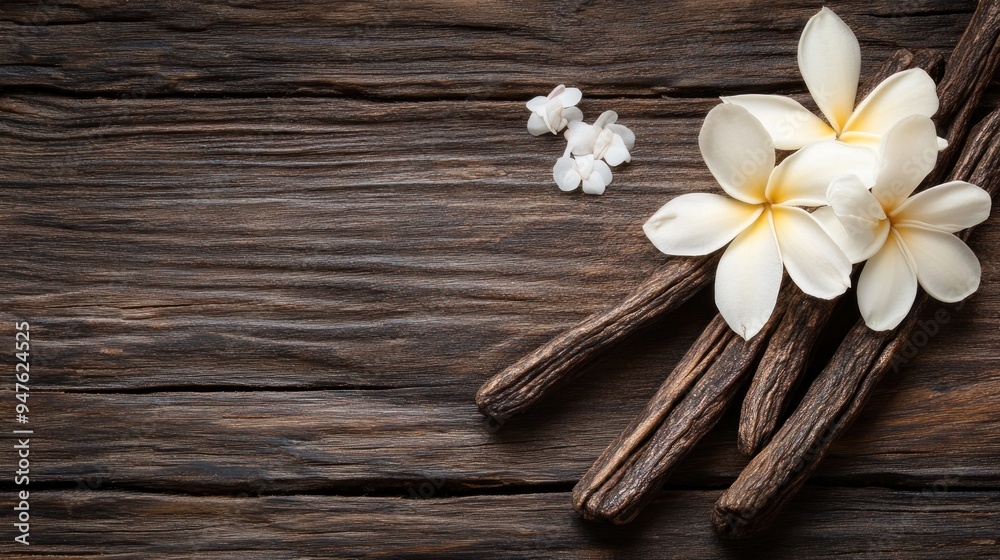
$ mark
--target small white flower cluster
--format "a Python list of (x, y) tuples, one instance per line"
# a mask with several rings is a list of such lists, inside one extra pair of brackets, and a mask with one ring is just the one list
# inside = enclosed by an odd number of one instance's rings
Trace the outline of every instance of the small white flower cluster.
[(557, 160), (553, 170), (553, 178), (562, 191), (573, 191), (582, 185), (583, 193), (601, 195), (612, 180), (611, 167), (630, 161), (635, 139), (634, 133), (626, 127), (616, 123), (618, 116), (614, 111), (606, 111), (592, 124), (583, 123), (583, 113), (575, 106), (583, 98), (580, 90), (559, 85), (547, 96), (537, 96), (525, 104), (531, 113), (527, 126), (530, 133), (537, 136), (547, 133), (557, 134), (565, 129), (567, 144), (564, 154)]

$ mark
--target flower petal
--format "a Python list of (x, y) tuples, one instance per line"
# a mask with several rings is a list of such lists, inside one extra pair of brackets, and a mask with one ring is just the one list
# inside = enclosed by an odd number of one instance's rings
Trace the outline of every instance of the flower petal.
[(765, 202), (765, 188), (769, 176), (774, 167), (775, 153), (773, 143), (763, 125), (744, 108), (729, 104), (720, 104), (711, 110), (704, 121), (699, 137), (699, 144), (702, 155), (709, 169), (724, 190), (731, 196), (741, 201), (753, 204)]
[(567, 108), (572, 107), (578, 104), (582, 98), (582, 93), (580, 89), (576, 88), (564, 88), (562, 92), (556, 95), (555, 99), (559, 99), (563, 106)]
[(620, 165), (621, 163), (630, 161), (630, 154), (621, 137), (615, 134), (610, 145), (604, 152), (604, 159), (609, 165), (614, 166)]
[(538, 112), (545, 107), (546, 103), (548, 102), (548, 98), (544, 96), (536, 96), (530, 100), (526, 103), (526, 107), (533, 112)]
[(549, 132), (549, 129), (543, 117), (536, 113), (532, 113), (528, 121), (527, 126), (529, 133), (535, 136), (538, 136)]
[(632, 150), (635, 142), (635, 135), (630, 129), (622, 125), (616, 124), (609, 124), (606, 128), (610, 130), (615, 134), (621, 137), (627, 150)]
[(880, 249), (885, 242), (890, 230), (890, 224), (887, 220), (881, 221), (875, 229), (847, 228), (831, 206), (826, 206), (817, 209), (811, 214), (844, 252), (852, 263), (859, 263), (868, 259)]
[(553, 168), (553, 177), (560, 190), (567, 191), (575, 190), (579, 185), (581, 181), (581, 177), (577, 169), (576, 161), (570, 157), (562, 157), (557, 160)]
[(608, 164), (603, 161), (596, 160), (598, 161), (594, 161), (592, 176), (595, 174), (599, 175), (605, 185), (609, 185), (612, 180), (612, 172)]
[(878, 152), (881, 142), (882, 137), (881, 135), (864, 132), (850, 131), (845, 131), (839, 135), (839, 140), (850, 145), (868, 149), (874, 152)]
[(576, 107), (565, 107), (562, 112), (562, 118), (566, 120), (569, 123), (574, 122), (578, 122), (583, 120), (583, 114), (581, 110)]
[(934, 81), (924, 70), (917, 68), (896, 73), (879, 84), (858, 106), (844, 128), (845, 131), (867, 132), (879, 135), (885, 134), (895, 125), (903, 119), (912, 115), (932, 116), (938, 110), (939, 102)]
[(609, 125), (614, 124), (617, 120), (618, 116), (616, 112), (610, 110), (602, 113), (595, 121), (594, 126), (600, 129), (604, 129)]
[(763, 210), (763, 205), (750, 205), (725, 196), (706, 193), (693, 193), (676, 197), (658, 210), (642, 227), (646, 235), (661, 252), (672, 255), (702, 255), (714, 252), (728, 243), (757, 220)]
[(720, 98), (725, 102), (743, 107), (759, 120), (770, 135), (777, 149), (786, 150), (794, 150), (814, 142), (836, 138), (836, 132), (819, 118), (793, 99), (784, 96), (748, 94)]
[(834, 141), (824, 141), (806, 146), (787, 158), (775, 168), (769, 179), (766, 191), (767, 199), (772, 203), (793, 206), (819, 206), (827, 204), (827, 191), (832, 181), (839, 176), (846, 174), (856, 175), (869, 186), (873, 182), (877, 156), (870, 150)]
[(582, 191), (587, 194), (601, 195), (605, 192), (607, 184), (603, 182), (601, 177), (595, 173), (583, 181)]
[(791, 278), (802, 291), (809, 295), (823, 299), (832, 299), (843, 294), (850, 286), (851, 263), (843, 251), (810, 214), (799, 208), (772, 206), (774, 229), (777, 239), (782, 261)]
[(872, 192), (881, 203), (886, 212), (891, 213), (904, 201), (930, 172), (936, 164), (938, 152), (937, 136), (934, 124), (928, 116), (913, 115), (904, 119), (894, 126), (882, 137), (880, 163)]
[(975, 185), (961, 181), (954, 181), (930, 188), (909, 198), (900, 205), (892, 214), (895, 223), (904, 224), (913, 223), (948, 233), (953, 233), (978, 224), (986, 220), (989, 216), (991, 208), (991, 197), (986, 191)]
[(721, 258), (716, 274), (715, 289), (715, 300), (720, 313), (732, 329), (747, 341), (758, 333), (767, 322), (775, 306), (783, 274), (782, 263), (769, 212), (762, 212), (752, 225), (736, 237)]
[(896, 328), (907, 315), (915, 299), (917, 288), (917, 281), (913, 266), (905, 252), (897, 233), (893, 231), (883, 246), (866, 264), (859, 278), (857, 290), (858, 303), (861, 314), (869, 328), (876, 331), (884, 331)]
[(862, 180), (854, 175), (846, 175), (835, 178), (831, 183), (826, 196), (829, 204), (841, 218), (855, 218), (866, 224), (869, 229), (874, 228), (878, 221), (886, 220), (886, 215), (880, 203), (867, 188)]
[[(816, 211), (812, 214), (820, 221), (853, 263), (864, 261), (874, 255), (884, 243), (889, 232), (890, 223), (877, 199), (873, 196), (856, 176), (848, 175), (836, 179), (831, 183), (827, 196), (830, 206)], [(832, 212), (840, 227), (827, 222), (826, 218)]]
[(854, 109), (860, 72), (861, 57), (859, 43), (850, 28), (828, 8), (824, 8), (810, 19), (802, 33), (798, 47), (798, 62), (801, 73), (812, 97), (835, 131), (840, 132), (850, 117)]
[(548, 128), (551, 133), (554, 134), (558, 133), (564, 125), (562, 116), (563, 108), (562, 104), (556, 99), (550, 99), (544, 108), (543, 117)]
[(592, 154), (595, 141), (599, 132), (597, 128), (592, 125), (577, 121), (568, 123), (564, 136), (574, 155), (583, 155)]
[(961, 240), (952, 234), (913, 226), (894, 226), (915, 266), (917, 280), (927, 293), (934, 298), (947, 303), (957, 302), (965, 298), (977, 290), (980, 284), (981, 266), (973, 251)]

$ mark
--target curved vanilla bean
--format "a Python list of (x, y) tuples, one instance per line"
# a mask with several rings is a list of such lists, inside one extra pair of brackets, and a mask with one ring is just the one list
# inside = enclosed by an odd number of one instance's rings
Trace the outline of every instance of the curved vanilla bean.
[[(809, 357), (817, 339), (833, 312), (837, 300), (822, 300), (810, 297), (797, 290), (795, 295), (765, 351), (743, 402), (739, 425), (737, 446), (742, 455), (751, 456), (772, 436), (794, 390), (807, 366)], [(922, 68), (933, 77), (940, 76), (944, 59), (936, 52), (924, 50), (915, 53), (902, 49), (896, 51), (870, 76), (859, 90), (857, 98), (862, 99), (881, 82), (893, 74), (911, 68)]]
[(742, 455), (751, 456), (771, 437), (792, 393), (805, 370), (812, 350), (819, 335), (827, 323), (839, 298), (832, 300), (823, 300), (808, 296), (797, 289), (762, 357), (743, 402), (739, 424), (737, 446)]
[[(860, 321), (855, 325), (829, 363), (812, 385), (797, 409), (772, 440), (747, 466), (736, 481), (716, 502), (712, 515), (712, 524), (721, 535), (732, 538), (741, 538), (752, 535), (767, 527), (783, 506), (802, 486), (826, 454), (832, 444), (853, 422), (883, 376), (899, 365), (897, 358), (915, 331), (922, 311), (930, 298), (922, 293), (905, 322), (894, 331), (872, 332)], [(951, 175), (951, 180), (964, 180), (979, 185), (995, 197), (1000, 185), (1000, 116), (999, 110), (993, 112), (975, 129)], [(966, 240), (971, 232), (971, 228), (959, 236)]]
[[(994, 76), (1000, 51), (993, 47), (1000, 35), (1000, 3), (995, 0), (981, 0), (967, 27), (947, 63), (943, 77), (938, 85), (938, 94), (940, 105), (936, 118), (943, 122), (951, 122), (948, 140), (950, 141), (951, 129), (967, 129), (973, 113), (979, 106), (983, 93)], [(956, 153), (960, 145), (956, 144), (948, 147)]]
[(524, 411), (562, 384), (578, 374), (613, 347), (647, 327), (688, 300), (712, 280), (719, 257), (718, 252), (708, 256), (671, 258), (630, 294), (628, 298), (613, 308), (589, 317), (524, 357), (483, 384), (476, 395), (477, 406), (485, 414), (493, 417), (504, 418)]
[(672, 472), (673, 468), (683, 460), (703, 436), (714, 427), (738, 389), (745, 374), (753, 366), (787, 304), (791, 290), (783, 289), (771, 319), (760, 332), (749, 341), (745, 341), (733, 332), (718, 314), (677, 365), (645, 408), (595, 462), (575, 487), (573, 493), (573, 506), (584, 518), (622, 524), (630, 522), (655, 495)]

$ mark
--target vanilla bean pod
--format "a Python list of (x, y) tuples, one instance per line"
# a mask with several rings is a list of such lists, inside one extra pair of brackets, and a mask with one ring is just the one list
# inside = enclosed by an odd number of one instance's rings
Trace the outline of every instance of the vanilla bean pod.
[[(833, 313), (837, 300), (823, 300), (811, 297), (798, 291), (786, 312), (765, 351), (742, 404), (737, 443), (739, 451), (745, 456), (752, 456), (773, 434), (794, 390), (806, 369), (810, 355), (817, 339)], [(857, 97), (861, 100), (886, 78), (898, 72), (912, 68), (922, 68), (935, 78), (940, 78), (944, 61), (940, 54), (925, 50), (914, 53), (900, 49), (881, 65), (859, 90)], [(962, 99), (950, 95), (949, 100)]]
[(573, 493), (573, 506), (584, 518), (622, 524), (630, 522), (663, 485), (675, 466), (683, 460), (702, 437), (712, 429), (737, 391), (746, 372), (752, 368), (787, 304), (792, 292), (786, 289), (781, 292), (772, 318), (758, 334), (749, 341), (742, 340), (718, 314), (677, 365), (645, 408), (595, 462), (575, 487)]
[[(852, 424), (884, 375), (899, 365), (897, 359), (915, 332), (922, 312), (928, 305), (930, 297), (922, 293), (904, 323), (894, 331), (877, 332), (869, 330), (861, 320), (851, 330), (825, 369), (813, 383), (800, 405), (767, 446), (752, 460), (732, 486), (721, 496), (713, 508), (712, 523), (721, 535), (732, 538), (743, 538), (754, 534), (767, 527), (787, 501), (796, 494), (827, 453), (834, 441)], [(963, 180), (979, 185), (995, 198), (1000, 183), (1000, 111), (993, 111), (972, 133), (951, 175), (951, 180)], [(971, 234), (971, 227), (959, 236), (964, 240)]]
[(480, 410), (488, 416), (504, 418), (524, 411), (593, 363), (613, 347), (653, 324), (665, 315), (677, 308), (710, 283), (720, 256), (718, 253), (699, 257), (673, 257), (659, 268), (623, 301), (609, 310), (592, 315), (524, 357), (484, 383), (476, 394), (476, 402)]

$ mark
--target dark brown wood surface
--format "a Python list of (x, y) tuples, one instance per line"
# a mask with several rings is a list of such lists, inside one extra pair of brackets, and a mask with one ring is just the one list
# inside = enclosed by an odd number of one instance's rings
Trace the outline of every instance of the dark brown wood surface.
[[(820, 4), (801, 2), (674, 2), (622, 5), (609, 2), (242, 2), (27, 0), (0, 3), (0, 248), (0, 337), (13, 345), (15, 320), (32, 323), (32, 546), (13, 544), (14, 455), (9, 434), (0, 453), (0, 552), (6, 559), (40, 556), (135, 558), (478, 557), (986, 558), (1000, 556), (1000, 224), (995, 213), (968, 241), (984, 265), (982, 288), (963, 305), (931, 304), (950, 320), (881, 384), (859, 418), (766, 535), (740, 543), (719, 542), (709, 523), (712, 504), (748, 462), (736, 449), (738, 405), (677, 469), (660, 498), (630, 527), (586, 523), (571, 509), (570, 490), (603, 450), (627, 426), (714, 315), (710, 292), (698, 297), (537, 408), (503, 423), (483, 419), (473, 401), (478, 385), (558, 333), (625, 296), (665, 260), (642, 235), (641, 223), (673, 195), (717, 188), (699, 157), (696, 134), (718, 94), (752, 92), (805, 93), (794, 61), (798, 34)], [(562, 139), (527, 135), (525, 101), (561, 82), (582, 88), (587, 119), (613, 108), (638, 137), (632, 163), (618, 168), (606, 195), (562, 194), (550, 180)], [(970, 19), (974, 1), (858, 1), (828, 3), (856, 31), (868, 72), (897, 47), (951, 49)], [(0, 434), (14, 429), (13, 356), (0, 395)], [(848, 307), (828, 328), (842, 332), (853, 320)], [(820, 345), (815, 362), (833, 353), (833, 343)], [(992, 87), (984, 104), (997, 106), (1000, 88)]]

